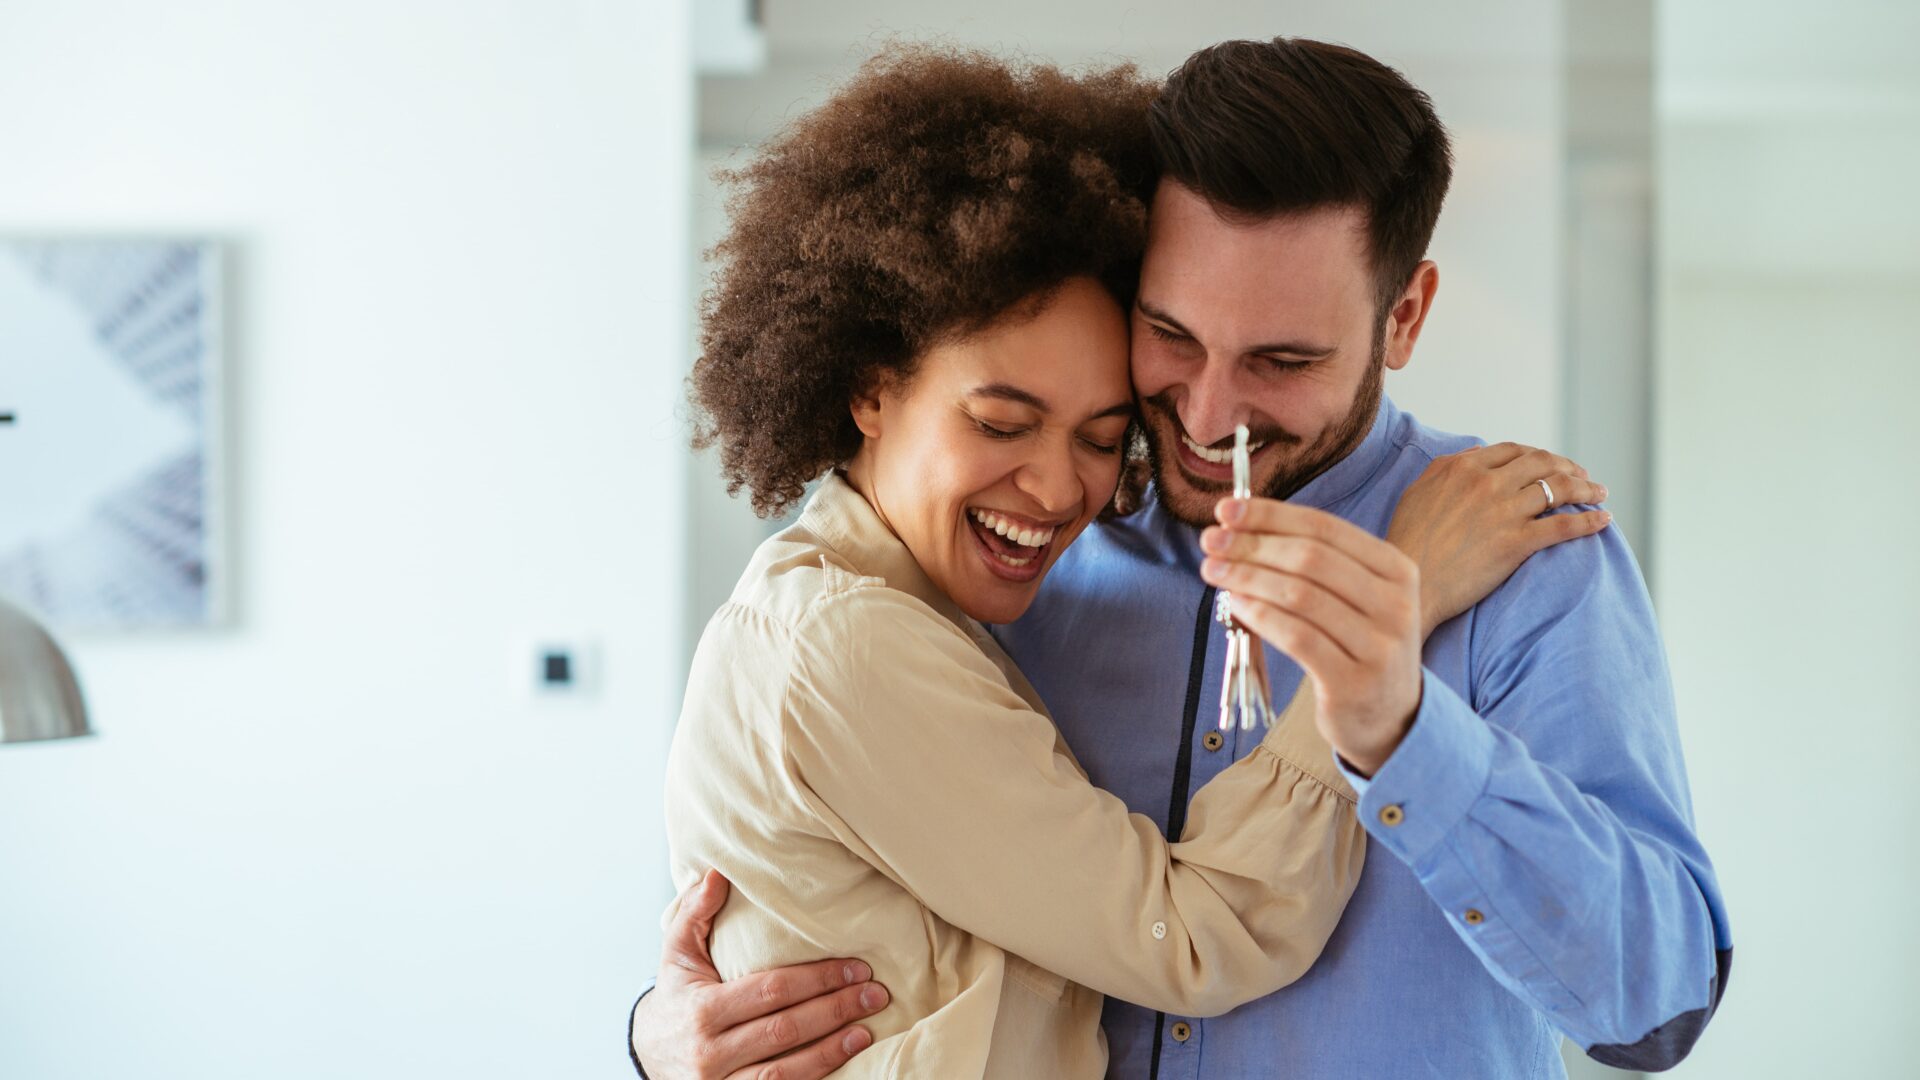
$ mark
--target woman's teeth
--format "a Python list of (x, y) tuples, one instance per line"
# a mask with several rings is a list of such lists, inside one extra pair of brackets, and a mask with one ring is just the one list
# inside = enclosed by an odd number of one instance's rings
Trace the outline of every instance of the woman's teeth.
[[(1188, 450), (1201, 459), (1210, 463), (1225, 465), (1231, 465), (1233, 458), (1233, 448), (1216, 450), (1203, 447), (1182, 433), (1181, 438)], [(1249, 455), (1264, 447), (1265, 442), (1254, 443), (1250, 442), (1248, 448)]]
[[(1053, 527), (1035, 529), (1022, 527), (992, 511), (973, 509), (969, 512), (983, 527), (1023, 547), (1038, 548), (1046, 546), (1054, 537), (1056, 531)], [(1024, 565), (1032, 559), (1018, 560), (1002, 556), (1011, 565)]]

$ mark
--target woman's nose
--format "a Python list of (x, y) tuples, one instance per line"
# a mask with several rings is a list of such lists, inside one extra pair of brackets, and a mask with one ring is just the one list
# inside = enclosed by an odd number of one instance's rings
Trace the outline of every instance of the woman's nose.
[(1085, 493), (1072, 458), (1072, 450), (1069, 446), (1064, 451), (1048, 450), (1028, 462), (1020, 471), (1017, 482), (1022, 491), (1037, 502), (1049, 514), (1066, 513), (1078, 508)]

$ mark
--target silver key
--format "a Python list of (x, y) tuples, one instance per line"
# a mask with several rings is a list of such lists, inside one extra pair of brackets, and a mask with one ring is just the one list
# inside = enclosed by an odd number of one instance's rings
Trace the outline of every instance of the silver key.
[[(1222, 589), (1216, 596), (1214, 618), (1226, 627), (1226, 667), (1222, 682), (1219, 724), (1221, 730), (1232, 729), (1236, 715), (1241, 729), (1250, 730), (1258, 726), (1272, 726), (1274, 719), (1264, 642), (1233, 618), (1231, 593)], [(1244, 424), (1236, 428), (1233, 462), (1234, 472), (1233, 496), (1240, 499), (1251, 498), (1249, 431)]]

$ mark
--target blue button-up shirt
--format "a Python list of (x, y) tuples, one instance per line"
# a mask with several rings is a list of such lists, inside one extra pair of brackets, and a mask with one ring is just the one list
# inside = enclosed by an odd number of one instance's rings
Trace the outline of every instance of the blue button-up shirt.
[[(1406, 739), (1370, 781), (1353, 778), (1371, 847), (1361, 884), (1319, 963), (1294, 985), (1215, 1018), (1168, 1016), (1110, 998), (1104, 1016), (1114, 1077), (1531, 1078), (1564, 1076), (1558, 1050), (1562, 1032), (1596, 1058), (1626, 1068), (1664, 1068), (1692, 1047), (1724, 988), (1731, 946), (1714, 871), (1695, 834), (1664, 652), (1639, 568), (1617, 530), (1538, 552), (1491, 596), (1436, 631), (1426, 645), (1423, 701)], [(997, 635), (1045, 699), (1089, 777), (1178, 838), (1190, 793), (1259, 744), (1260, 732), (1229, 731), (1219, 750), (1202, 741), (1216, 726), (1224, 635), (1211, 619), (1212, 591), (1200, 580), (1198, 534), (1150, 504), (1136, 516), (1092, 528), (1059, 558), (1029, 614)], [(1385, 400), (1363, 444), (1292, 497), (1384, 535), (1400, 496), (1435, 457), (1475, 446), (1477, 440), (1434, 432)], [(1302, 672), (1288, 657), (1268, 651), (1275, 699), (1290, 699)]]

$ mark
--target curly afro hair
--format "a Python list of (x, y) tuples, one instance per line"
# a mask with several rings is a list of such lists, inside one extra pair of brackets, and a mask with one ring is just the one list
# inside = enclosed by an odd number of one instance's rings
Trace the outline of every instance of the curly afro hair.
[(929, 346), (1031, 308), (1071, 277), (1095, 277), (1126, 307), (1135, 286), (1154, 171), (1145, 117), (1158, 86), (1125, 66), (1079, 74), (967, 52), (923, 47), (891, 48), (865, 64), (851, 82), (767, 144), (748, 166), (719, 175), (732, 186), (730, 231), (712, 253), (720, 263), (714, 287), (703, 299), (702, 353), (690, 378), (697, 448), (718, 444), (730, 494), (748, 487), (757, 514), (776, 515), (802, 498), (806, 484), (855, 455), (862, 439), (849, 410), (855, 395), (912, 377), (916, 360)]

